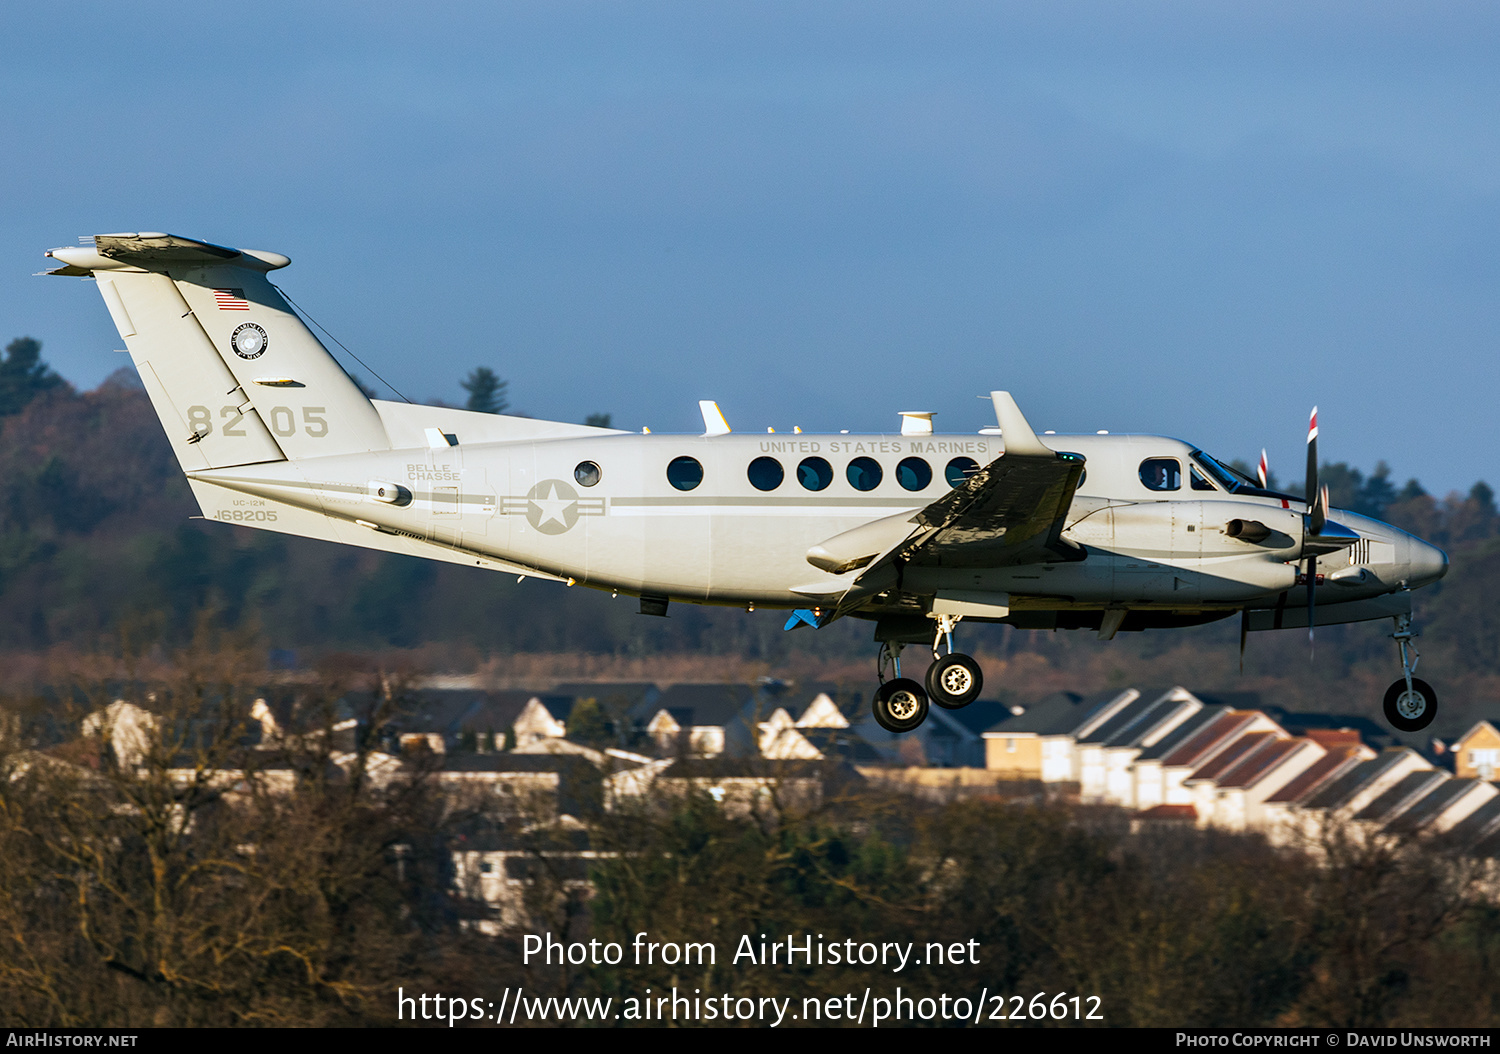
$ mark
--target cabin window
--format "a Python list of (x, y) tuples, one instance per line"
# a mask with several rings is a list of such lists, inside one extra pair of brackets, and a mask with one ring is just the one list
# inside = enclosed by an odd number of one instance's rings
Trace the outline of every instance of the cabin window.
[(581, 486), (590, 487), (597, 485), (602, 477), (601, 469), (597, 464), (591, 461), (583, 461), (576, 466), (574, 472), (574, 478)]
[(1181, 488), (1181, 464), (1174, 458), (1151, 458), (1140, 463), (1139, 478), (1147, 489), (1154, 491), (1175, 491)]
[(683, 491), (689, 491), (696, 488), (703, 481), (704, 471), (700, 462), (692, 457), (684, 456), (673, 459), (669, 464), (666, 472), (668, 480), (674, 488)]
[(896, 471), (896, 477), (900, 485), (908, 491), (919, 491), (925, 489), (932, 481), (932, 469), (924, 459), (916, 457), (909, 457), (902, 460), (898, 465)]
[(979, 471), (980, 466), (975, 460), (967, 457), (956, 457), (949, 461), (945, 469), (945, 477), (950, 487), (959, 487), (970, 477)]
[(797, 477), (800, 484), (806, 489), (812, 491), (821, 491), (829, 486), (833, 478), (833, 470), (829, 462), (820, 457), (809, 457), (800, 462), (797, 469)]
[(750, 482), (757, 490), (770, 491), (780, 487), (785, 475), (783, 467), (777, 459), (763, 456), (752, 460), (746, 473)]
[(851, 461), (847, 468), (846, 475), (850, 484), (858, 491), (869, 491), (874, 489), (881, 483), (883, 476), (883, 471), (878, 462), (868, 457), (858, 457)]

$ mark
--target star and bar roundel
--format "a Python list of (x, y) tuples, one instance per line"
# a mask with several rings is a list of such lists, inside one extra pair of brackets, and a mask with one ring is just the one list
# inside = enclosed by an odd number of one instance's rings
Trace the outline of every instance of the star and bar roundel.
[(524, 515), (531, 526), (543, 534), (561, 534), (574, 527), (580, 516), (605, 515), (605, 498), (580, 497), (572, 485), (557, 479), (539, 481), (524, 497), (505, 497), (501, 504), (501, 515)]

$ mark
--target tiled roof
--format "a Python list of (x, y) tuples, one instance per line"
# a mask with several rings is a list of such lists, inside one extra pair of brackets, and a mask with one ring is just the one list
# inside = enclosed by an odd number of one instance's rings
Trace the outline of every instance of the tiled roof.
[(1127, 736), (1144, 722), (1149, 720), (1152, 714), (1163, 706), (1170, 705), (1167, 691), (1163, 690), (1141, 695), (1114, 713), (1108, 719), (1077, 740), (1081, 744), (1107, 744), (1119, 736)]
[(1160, 729), (1174, 722), (1184, 722), (1191, 713), (1202, 709), (1201, 704), (1182, 689), (1174, 688), (1157, 696), (1152, 705), (1132, 716), (1127, 713), (1121, 713), (1127, 719), (1105, 735), (1104, 744), (1110, 747), (1137, 747)]
[(1086, 724), (1087, 720), (1120, 696), (1119, 692), (1110, 693), (1085, 698), (1072, 693), (1056, 693), (1027, 708), (1024, 713), (1005, 722), (1003, 730), (1005, 735), (1069, 735)]
[(1223, 748), (1254, 716), (1248, 711), (1229, 710), (1220, 714), (1217, 719), (1202, 728), (1173, 751), (1162, 758), (1163, 766), (1176, 766), (1199, 765), (1216, 751)]
[[(753, 715), (747, 712), (755, 695), (754, 687), (744, 684), (707, 683), (703, 684), (678, 684), (664, 690), (652, 708), (653, 714), (660, 709), (667, 709), (683, 727), (722, 727), (737, 721), (749, 720)], [(768, 707), (765, 716), (775, 707)]]
[(1416, 831), (1440, 814), (1474, 788), (1476, 780), (1448, 778), (1437, 783), (1422, 797), (1391, 822), (1389, 830), (1399, 833)]
[(1289, 738), (1274, 740), (1248, 756), (1244, 757), (1224, 773), (1216, 782), (1220, 788), (1249, 788), (1277, 768), (1281, 763), (1306, 746), (1304, 742)]
[(1393, 750), (1384, 752), (1374, 759), (1361, 762), (1312, 794), (1302, 805), (1307, 808), (1318, 809), (1334, 809), (1344, 804), (1362, 789), (1400, 761), (1404, 751)]
[(991, 700), (978, 700), (960, 709), (946, 712), (947, 716), (963, 726), (976, 736), (990, 730), (995, 730), (1004, 736), (1007, 720), (1013, 716), (1006, 704)]
[(1142, 751), (1136, 761), (1162, 759), (1201, 731), (1209, 724), (1229, 710), (1221, 705), (1204, 706), (1204, 708), (1191, 716), (1156, 743)]
[(1433, 770), (1411, 772), (1378, 796), (1354, 816), (1356, 820), (1376, 821), (1393, 819), (1425, 794), (1433, 790), (1436, 784), (1447, 779), (1446, 774)]
[(1303, 737), (1313, 741), (1327, 749), (1331, 749), (1337, 746), (1358, 746), (1361, 741), (1359, 732), (1351, 728), (1328, 729), (1316, 728), (1307, 730), (1302, 733)]
[(1500, 831), (1500, 795), (1497, 795), (1478, 807), (1475, 811), (1456, 824), (1446, 833), (1445, 838), (1460, 846), (1465, 846), (1485, 837), (1496, 831)]
[(1185, 783), (1197, 780), (1213, 780), (1275, 739), (1277, 734), (1270, 732), (1257, 732), (1240, 736), (1194, 771), (1186, 778)]
[(1267, 799), (1267, 803), (1289, 803), (1299, 801), (1355, 765), (1360, 747), (1346, 745), (1332, 747), (1327, 754)]
[(535, 693), (508, 690), (485, 694), (477, 703), (466, 710), (457, 723), (457, 730), (465, 732), (501, 732), (514, 724)]

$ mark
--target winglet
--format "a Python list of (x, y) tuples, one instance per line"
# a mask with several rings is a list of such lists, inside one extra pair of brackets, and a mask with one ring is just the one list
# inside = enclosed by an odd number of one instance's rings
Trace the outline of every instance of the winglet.
[(1020, 410), (1010, 392), (992, 390), (990, 394), (995, 409), (1006, 455), (1052, 456), (1054, 452), (1040, 441)]
[(729, 434), (731, 429), (715, 401), (709, 400), (700, 400), (699, 405), (705, 427), (704, 437), (708, 437)]

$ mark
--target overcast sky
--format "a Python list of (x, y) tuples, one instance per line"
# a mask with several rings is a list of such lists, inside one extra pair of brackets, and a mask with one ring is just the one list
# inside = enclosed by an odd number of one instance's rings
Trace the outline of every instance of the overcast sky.
[(6, 6), (0, 14), (0, 340), (32, 334), (65, 377), (87, 388), (121, 365), (120, 342), (91, 284), (39, 277), (45, 249), (100, 232), (158, 230), (291, 256), (277, 284), (410, 398), (462, 402), (459, 379), (480, 364), (506, 377), (517, 410), (571, 421), (608, 411), (620, 427), (701, 431), (696, 400), (716, 398), (736, 430), (890, 430), (900, 410), (936, 410), (939, 431), (969, 432), (994, 422), (983, 392), (1010, 388), (1037, 429), (1164, 432), (1249, 461), (1266, 445), (1283, 479), (1300, 477), (1307, 410), (1319, 403), (1323, 455), (1368, 469), (1381, 459), (1437, 492), (1499, 478), (1500, 327), (1500, 8), (1491, 3), (810, 3), (196, 3), (72, 0)]

